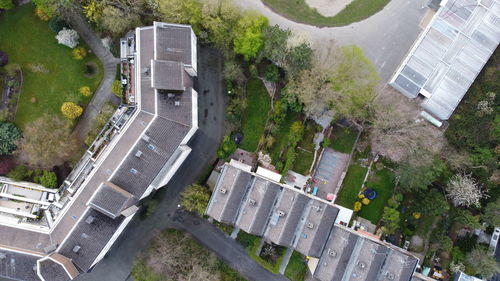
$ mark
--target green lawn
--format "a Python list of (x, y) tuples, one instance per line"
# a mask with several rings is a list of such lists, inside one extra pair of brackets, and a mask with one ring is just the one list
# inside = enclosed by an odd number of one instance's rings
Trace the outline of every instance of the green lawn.
[(357, 164), (354, 164), (349, 166), (346, 176), (343, 181), (342, 186), (338, 194), (338, 196), (335, 202), (337, 204), (350, 209), (353, 209), (355, 201), (358, 201), (358, 194), (360, 190), (365, 176), (367, 171), (367, 169)]
[(313, 8), (307, 5), (305, 0), (262, 0), (262, 2), (278, 13), (294, 21), (321, 27), (330, 26), (344, 26), (367, 18), (383, 9), (391, 0), (354, 0), (335, 16), (331, 17), (326, 17), (320, 14)]
[(305, 280), (305, 276), (307, 272), (307, 265), (304, 261), (305, 257), (301, 254), (295, 251), (294, 251), (286, 268), (285, 272), (285, 276), (292, 281), (303, 281)]
[(357, 131), (352, 129), (339, 127), (340, 126), (334, 126), (332, 132), (331, 139), (331, 143), (330, 147), (335, 150), (343, 153), (350, 154), (355, 143), (358, 133)]
[(292, 123), (298, 120), (299, 114), (291, 111), (289, 111), (281, 125), (279, 127), (277, 132), (274, 136), (276, 140), (272, 148), (269, 152), (271, 157), (273, 165), (280, 160), (280, 156), (281, 152), (285, 150), (287, 146), (288, 142), (288, 137)]
[[(88, 86), (94, 91), (100, 83), (103, 75), (102, 66), (96, 57), (90, 53), (84, 60), (78, 61), (72, 58), (71, 49), (65, 46), (58, 44), (55, 38), (56, 33), (49, 29), (47, 22), (42, 21), (35, 16), (33, 5), (27, 4), (2, 13), (0, 17), (0, 49), (6, 52), (9, 56), (9, 62), (21, 65), (23, 73), (23, 85), (16, 116), (15, 123), (22, 128), (28, 123), (45, 113), (52, 114), (59, 114), (62, 103), (69, 100), (77, 102), (84, 107), (90, 101), (91, 97), (85, 97), (77, 92), (81, 86)], [(98, 74), (91, 78), (84, 77), (85, 63), (90, 61), (96, 63), (99, 67)], [(29, 68), (29, 64), (39, 64), (49, 72), (34, 72)], [(84, 41), (80, 39), (81, 44)]]
[[(308, 122), (305, 127), (305, 131), (302, 140), (298, 143), (298, 147), (295, 150), (297, 154), (292, 170), (298, 173), (303, 174), (308, 174), (310, 168), (314, 159), (314, 150), (315, 146), (313, 142), (316, 131), (316, 127), (312, 122)], [(304, 149), (308, 151), (304, 151)]]
[(243, 139), (240, 145), (242, 149), (253, 152), (257, 149), (259, 141), (264, 131), (271, 105), (270, 97), (262, 81), (256, 78), (253, 78), (248, 81), (246, 90), (247, 106), (242, 122)]
[(256, 262), (269, 271), (275, 274), (279, 274), (279, 267), (283, 258), (283, 255), (278, 258), (276, 264), (272, 264), (260, 257), (255, 254), (258, 248), (262, 238), (240, 231), (236, 239), (246, 250), (249, 256), (256, 261)]
[(358, 213), (359, 216), (369, 220), (374, 224), (378, 224), (382, 216), (383, 210), (388, 200), (392, 196), (395, 185), (392, 172), (386, 169), (384, 169), (375, 172), (366, 183), (366, 187), (374, 189), (377, 193), (377, 197), (371, 201), (369, 205), (361, 207), (363, 208)]

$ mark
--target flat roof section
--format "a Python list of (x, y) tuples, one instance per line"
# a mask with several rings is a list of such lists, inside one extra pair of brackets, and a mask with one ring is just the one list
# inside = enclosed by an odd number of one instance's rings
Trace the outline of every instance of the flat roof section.
[(184, 74), (184, 66), (182, 62), (178, 62), (158, 60), (152, 60), (152, 70), (153, 76), (152, 83), (152, 87), (159, 90), (184, 91), (185, 89), (183, 80)]
[(4, 249), (0, 249), (0, 278), (5, 278), (17, 280), (30, 281), (41, 281), (37, 275), (36, 270), (36, 261), (41, 257), (27, 254), (22, 254)]
[(155, 58), (153, 59), (160, 60), (175, 61), (182, 62), (187, 65), (192, 65), (191, 48), (191, 42), (192, 38), (190, 26), (165, 24), (156, 22), (154, 24), (156, 36), (155, 53)]
[(427, 28), (422, 34), (408, 56), (393, 77), (390, 84), (396, 89), (410, 98), (415, 98), (419, 93), (424, 92), (428, 98), (423, 105), (425, 110), (442, 120), (447, 120), (458, 105), (481, 70), (497, 47), (500, 41), (500, 0), (483, 1), (479, 3), (471, 0), (455, 0), (446, 2), (444, 7), (440, 8)]
[(281, 188), (277, 185), (261, 178), (256, 178), (251, 187), (245, 202), (242, 206), (239, 217), (236, 223), (239, 228), (244, 231), (252, 234), (262, 236), (266, 227), (272, 207), (273, 207)]

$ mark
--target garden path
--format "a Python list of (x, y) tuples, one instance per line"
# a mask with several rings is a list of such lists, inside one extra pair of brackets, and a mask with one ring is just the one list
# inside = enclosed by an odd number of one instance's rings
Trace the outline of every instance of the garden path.
[(119, 59), (115, 58), (111, 52), (107, 49), (103, 45), (100, 37), (92, 30), (87, 21), (81, 13), (79, 9), (69, 9), (62, 12), (68, 20), (66, 21), (71, 23), (71, 27), (76, 30), (85, 41), (102, 63), (104, 71), (104, 75), (100, 85), (94, 93), (92, 99), (85, 110), (74, 130), (75, 135), (79, 141), (83, 142), (88, 133), (91, 129), (94, 121), (104, 104), (109, 101), (116, 103), (119, 103), (119, 99), (111, 92), (111, 86), (116, 77), (117, 65), (120, 61)]

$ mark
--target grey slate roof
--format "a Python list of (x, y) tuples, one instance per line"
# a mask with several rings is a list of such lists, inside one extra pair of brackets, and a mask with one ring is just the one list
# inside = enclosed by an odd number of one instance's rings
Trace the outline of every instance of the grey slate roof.
[(230, 224), (234, 224), (236, 220), (242, 201), (248, 189), (251, 179), (251, 175), (238, 169), (228, 165), (225, 165), (220, 178), (213, 193), (206, 213), (218, 221)]
[(414, 98), (425, 89), (431, 96), (423, 103), (424, 109), (442, 120), (447, 120), (451, 115), (471, 85), (500, 42), (500, 0), (490, 0), (477, 1), (469, 0), (450, 0), (436, 14), (429, 27), (422, 35), (407, 59), (396, 74), (391, 85), (396, 89), (410, 98)]
[(192, 88), (187, 88), (185, 91), (179, 94), (171, 94), (170, 96), (162, 93), (158, 94), (158, 101), (157, 106), (158, 110), (157, 114), (161, 117), (186, 126), (191, 126), (192, 122), (192, 112), (191, 108), (192, 104)]
[(339, 226), (335, 226), (329, 237), (314, 273), (314, 277), (322, 281), (407, 281), (411, 280), (414, 270), (418, 262), (416, 258), (390, 246), (385, 245), (381, 242), (376, 242), (352, 232)]
[[(84, 219), (78, 224), (62, 246), (58, 251), (59, 253), (72, 260), (75, 265), (80, 271), (85, 272), (89, 270), (94, 261), (116, 231), (124, 219), (123, 216), (113, 219), (93, 209), (88, 209), (84, 216)], [(88, 217), (93, 217), (92, 222), (88, 222)], [(75, 252), (75, 246), (79, 246), (79, 250)]]
[(311, 199), (302, 194), (289, 189), (283, 189), (280, 195), (280, 197), (272, 214), (266, 231), (264, 235), (266, 239), (276, 244), (288, 247), (292, 246), (293, 241), (298, 224), (302, 216), (305, 207)]
[(89, 203), (90, 206), (95, 209), (112, 218), (118, 217), (123, 210), (131, 206), (137, 202), (133, 195), (110, 182), (105, 182), (107, 183), (103, 183)]
[(314, 277), (322, 281), (338, 281), (342, 280), (343, 275), (351, 256), (351, 254), (357, 241), (358, 237), (350, 232), (336, 226), (332, 231), (325, 246), (323, 253), (320, 258), (316, 269), (314, 273)]
[(299, 234), (296, 250), (308, 256), (319, 257), (335, 222), (339, 210), (336, 208), (323, 202), (311, 200), (311, 204), (309, 205), (308, 212), (305, 222), (302, 226), (302, 229)]
[(187, 65), (191, 65), (192, 61), (191, 56), (191, 30), (189, 26), (176, 25), (162, 26), (157, 25), (155, 28), (157, 43), (155, 47), (156, 49), (156, 60), (162, 60), (182, 62)]
[(36, 273), (36, 261), (41, 257), (28, 254), (23, 254), (16, 252), (0, 249), (0, 278), (6, 278), (15, 280), (32, 281), (40, 281)]
[(269, 218), (270, 213), (280, 191), (280, 186), (261, 178), (255, 178), (247, 197), (241, 208), (240, 214), (236, 225), (242, 230), (248, 233), (261, 236), (263, 234)]
[(182, 62), (167, 61), (161, 60), (152, 60), (153, 78), (153, 87), (157, 89), (166, 90), (181, 91), (185, 90), (183, 81), (184, 73), (184, 66)]
[(57, 263), (50, 259), (46, 259), (40, 262), (40, 273), (46, 281), (70, 281), (71, 279), (63, 267), (63, 266)]

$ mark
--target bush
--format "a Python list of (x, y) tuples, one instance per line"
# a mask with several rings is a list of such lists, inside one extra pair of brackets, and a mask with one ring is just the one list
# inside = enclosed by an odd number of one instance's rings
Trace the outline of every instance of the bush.
[(13, 123), (7, 122), (0, 122), (0, 155), (8, 155), (10, 154), (17, 149), (15, 142), (21, 138), (21, 132)]
[(155, 199), (151, 199), (145, 203), (146, 207), (146, 216), (149, 216), (153, 214), (157, 208), (159, 204), (159, 201)]
[(8, 10), (12, 8), (13, 8), (14, 4), (13, 6), (12, 0), (0, 0), (0, 9)]
[(49, 24), (48, 24), (50, 29), (56, 33), (57, 33), (63, 29), (63, 28), (68, 27), (65, 21), (62, 19), (58, 17), (55, 17), (50, 19)]
[(361, 202), (362, 202), (363, 205), (369, 205), (370, 204), (370, 200), (367, 198), (363, 198)]
[(361, 210), (362, 208), (362, 203), (358, 201), (354, 203), (354, 209), (353, 207), (354, 212), (357, 212)]
[(0, 52), (0, 67), (2, 67), (6, 65), (7, 65), (8, 61), (8, 56), (5, 52), (1, 51)]
[(255, 78), (256, 77), (258, 76), (258, 72), (257, 67), (253, 64), (249, 66), (249, 70), (251, 77)]
[(77, 47), (72, 50), (72, 54), (73, 58), (77, 60), (81, 60), (85, 58), (87, 55), (87, 50), (83, 47)]
[(47, 21), (52, 17), (42, 9), (40, 8), (36, 8), (35, 11), (35, 15), (40, 19), (43, 21)]
[(224, 136), (223, 141), (218, 151), (217, 152), (218, 157), (222, 159), (224, 159), (228, 157), (235, 151), (237, 147), (235, 142), (231, 139), (229, 135), (225, 135), (227, 136)]
[(39, 177), (38, 178), (38, 182), (43, 186), (49, 188), (57, 188), (58, 184), (57, 183), (57, 177), (55, 173), (51, 171), (43, 171), (42, 175)]
[(90, 89), (90, 87), (86, 86), (84, 86), (80, 88), (79, 91), (82, 95), (88, 97), (92, 95), (92, 93)]
[(279, 79), (279, 70), (277, 66), (273, 64), (272, 64), (268, 66), (267, 65), (266, 70), (265, 77), (267, 81), (273, 82), (277, 82)]
[(331, 144), (331, 140), (329, 138), (325, 138), (322, 143), (322, 147), (325, 148), (329, 147)]
[(61, 111), (64, 116), (69, 119), (74, 119), (80, 116), (83, 112), (83, 108), (76, 104), (77, 103), (69, 102), (65, 102), (61, 107)]
[(121, 88), (121, 84), (119, 80), (115, 80), (112, 85), (112, 90), (111, 88), (112, 93), (121, 98), (122, 96)]
[(27, 178), (28, 176), (28, 170), (26, 167), (19, 165), (7, 174), (7, 178), (8, 177), (13, 180), (17, 181), (21, 181)]

